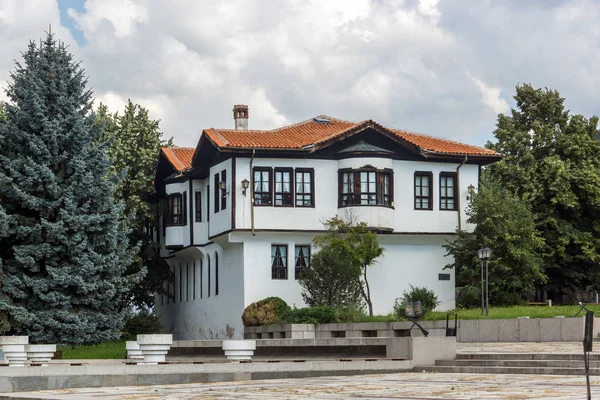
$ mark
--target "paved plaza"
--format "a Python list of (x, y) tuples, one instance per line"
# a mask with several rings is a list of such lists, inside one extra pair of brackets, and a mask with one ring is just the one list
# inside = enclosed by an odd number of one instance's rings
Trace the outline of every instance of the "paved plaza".
[[(73, 389), (28, 393), (16, 393), (12, 395), (21, 399), (62, 399), (67, 400), (100, 399), (104, 400), (115, 399), (141, 400), (146, 399), (262, 399), (420, 399), (553, 399), (585, 399), (585, 377), (542, 376), (528, 375), (485, 375), (463, 374), (411, 373), (396, 374), (275, 380), (228, 383), (194, 384), (117, 388)], [(592, 394), (595, 399), (600, 396), (600, 377), (592, 377)]]

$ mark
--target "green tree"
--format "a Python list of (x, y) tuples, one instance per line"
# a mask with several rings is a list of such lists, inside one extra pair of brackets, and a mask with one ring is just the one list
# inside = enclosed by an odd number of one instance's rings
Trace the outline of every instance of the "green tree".
[(511, 115), (500, 115), (494, 133), (497, 141), (487, 146), (506, 155), (505, 160), (489, 166), (490, 178), (517, 195), (532, 211), (537, 229), (545, 241), (543, 253), (543, 271), (548, 277), (546, 289), (558, 291), (575, 290), (590, 286), (600, 289), (600, 195), (600, 143), (597, 139), (597, 117), (587, 118), (580, 115), (572, 115), (564, 106), (564, 100), (556, 90), (538, 89), (527, 84), (517, 87), (515, 98), (517, 108), (512, 110)]
[[(543, 283), (546, 277), (542, 269), (542, 252), (544, 248), (544, 242), (536, 227), (534, 218), (528, 206), (512, 193), (490, 177), (489, 173), (485, 171), (478, 191), (467, 208), (467, 223), (476, 224), (474, 232), (458, 231), (456, 240), (448, 242), (445, 246), (448, 256), (452, 256), (453, 260), (446, 268), (455, 268), (459, 302), (463, 305), (477, 305), (480, 294), (481, 273), (477, 250), (483, 247), (490, 247), (493, 251), (493, 257), (488, 261), (490, 302), (496, 305), (506, 305), (518, 303), (522, 294), (533, 291), (536, 283)], [(468, 304), (469, 298), (468, 294), (475, 294), (470, 298), (476, 304)]]
[(338, 255), (344, 254), (343, 260), (347, 262), (350, 273), (354, 274), (357, 268), (360, 272), (360, 288), (362, 296), (368, 308), (369, 315), (373, 315), (373, 308), (370, 289), (367, 272), (369, 267), (373, 266), (378, 258), (382, 255), (384, 250), (378, 241), (377, 234), (368, 228), (366, 222), (359, 222), (355, 220), (354, 216), (350, 215), (346, 221), (336, 216), (327, 220), (324, 224), (327, 230), (326, 234), (315, 238), (314, 243), (317, 248), (333, 248)]
[(138, 244), (139, 248), (133, 262), (128, 269), (128, 274), (146, 273), (144, 279), (133, 287), (126, 301), (139, 307), (151, 307), (154, 303), (154, 294), (164, 292), (163, 283), (170, 278), (170, 271), (167, 263), (160, 256), (160, 248), (147, 233), (148, 227), (155, 226), (158, 212), (157, 205), (149, 201), (149, 194), (154, 191), (153, 182), (155, 177), (158, 155), (162, 147), (172, 146), (172, 139), (163, 140), (158, 121), (150, 119), (148, 111), (139, 105), (133, 103), (129, 100), (122, 115), (117, 113), (111, 114), (105, 105), (101, 104), (96, 112), (98, 124), (103, 127), (103, 135), (100, 141), (108, 141), (111, 145), (108, 153), (113, 165), (113, 173), (119, 173), (124, 175), (115, 192), (115, 200), (124, 202), (124, 208), (122, 218), (126, 220), (131, 230), (129, 237), (130, 244)]
[(125, 226), (118, 221), (123, 207), (113, 200), (118, 178), (110, 173), (111, 165), (106, 153), (107, 145), (98, 142), (103, 132), (95, 124), (95, 117), (92, 112), (92, 92), (86, 88), (86, 76), (62, 42), (58, 44), (52, 34), (38, 45), (32, 42), (24, 54), (24, 64), (17, 63), (6, 92), (10, 102), (5, 104), (6, 121), (0, 125), (1, 146), (0, 151), (0, 225), (7, 227), (6, 234), (0, 241), (0, 255), (3, 276), (0, 309), (8, 314), (12, 334), (28, 334), (32, 342), (91, 344), (119, 338), (124, 315), (119, 306), (138, 276), (123, 276), (132, 259)]
[(299, 284), (303, 288), (302, 297), (306, 304), (312, 307), (321, 306), (329, 306), (337, 309), (349, 306), (359, 306), (362, 302), (361, 279), (361, 268), (350, 257), (343, 247), (333, 244), (323, 247), (311, 257), (311, 266), (300, 274)]

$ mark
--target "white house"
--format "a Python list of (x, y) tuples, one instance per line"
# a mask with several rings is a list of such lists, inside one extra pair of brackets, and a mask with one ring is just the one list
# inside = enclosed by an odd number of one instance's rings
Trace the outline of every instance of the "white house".
[(353, 122), (320, 116), (295, 124), (268, 131), (248, 130), (248, 107), (235, 105), (234, 110), (235, 129), (204, 129), (195, 148), (162, 148), (157, 173), (156, 190), (164, 211), (156, 235), (177, 279), (167, 288), (175, 300), (165, 296), (157, 296), (156, 309), (168, 330), (178, 339), (199, 339), (243, 336), (242, 311), (251, 303), (269, 296), (277, 296), (298, 307), (304, 306), (297, 278), (299, 271), (310, 264), (312, 239), (324, 230), (322, 221), (335, 215), (344, 217), (350, 213), (378, 231), (385, 252), (378, 264), (368, 271), (375, 314), (391, 312), (394, 301), (410, 286), (426, 286), (435, 291), (441, 301), (440, 310), (454, 308), (454, 271), (443, 269), (449, 262), (441, 245), (452, 239), (457, 228), (469, 229), (465, 222), (465, 210), (470, 192), (477, 188), (481, 166), (500, 160), (502, 156), (492, 150), (382, 126), (372, 120)]

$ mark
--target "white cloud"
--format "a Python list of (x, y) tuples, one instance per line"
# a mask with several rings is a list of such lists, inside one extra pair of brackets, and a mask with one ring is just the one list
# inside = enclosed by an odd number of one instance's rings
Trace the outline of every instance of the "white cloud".
[(501, 97), (501, 88), (497, 87), (491, 87), (482, 81), (482, 80), (475, 77), (467, 70), (466, 74), (479, 89), (481, 91), (483, 103), (496, 114), (505, 113), (509, 111), (510, 109), (508, 102)]
[(181, 145), (194, 145), (203, 127), (233, 127), (232, 104), (247, 103), (250, 107), (250, 128), (272, 128), (322, 114), (353, 120), (374, 119), (383, 124), (481, 144), (490, 139), (496, 121), (495, 114), (509, 111), (515, 84), (526, 82), (558, 89), (566, 97), (569, 108), (589, 116), (600, 107), (595, 88), (600, 84), (596, 66), (600, 64), (600, 4), (591, 0), (555, 2), (447, 2), (436, 0), (171, 0), (87, 0), (82, 11), (68, 11), (88, 42), (79, 48), (65, 28), (61, 27), (57, 3), (49, 0), (3, 0), (0, 4), (0, 82), (6, 82), (14, 65), (11, 59), (18, 58), (30, 39), (41, 38), (50, 21), (59, 38), (65, 40), (86, 69), (98, 100), (107, 103), (112, 111), (120, 111), (128, 98), (149, 109), (153, 118), (161, 119), (161, 129)]

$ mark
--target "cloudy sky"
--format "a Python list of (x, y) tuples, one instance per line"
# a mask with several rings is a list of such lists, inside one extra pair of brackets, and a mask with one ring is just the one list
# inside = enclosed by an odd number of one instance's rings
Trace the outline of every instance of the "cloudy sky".
[(203, 127), (233, 128), (232, 105), (238, 103), (250, 105), (250, 129), (272, 128), (323, 114), (350, 120), (373, 119), (382, 124), (481, 145), (491, 139), (498, 113), (509, 112), (516, 84), (526, 82), (559, 90), (572, 111), (589, 116), (599, 113), (600, 49), (600, 2), (589, 0), (503, 0), (197, 0), (0, 0), (0, 87), (5, 87), (11, 70), (30, 40), (42, 38), (49, 26), (67, 44), (86, 69), (97, 100), (118, 112), (129, 98), (151, 110), (152, 118), (159, 119), (165, 136), (174, 136), (176, 145), (194, 146)]

